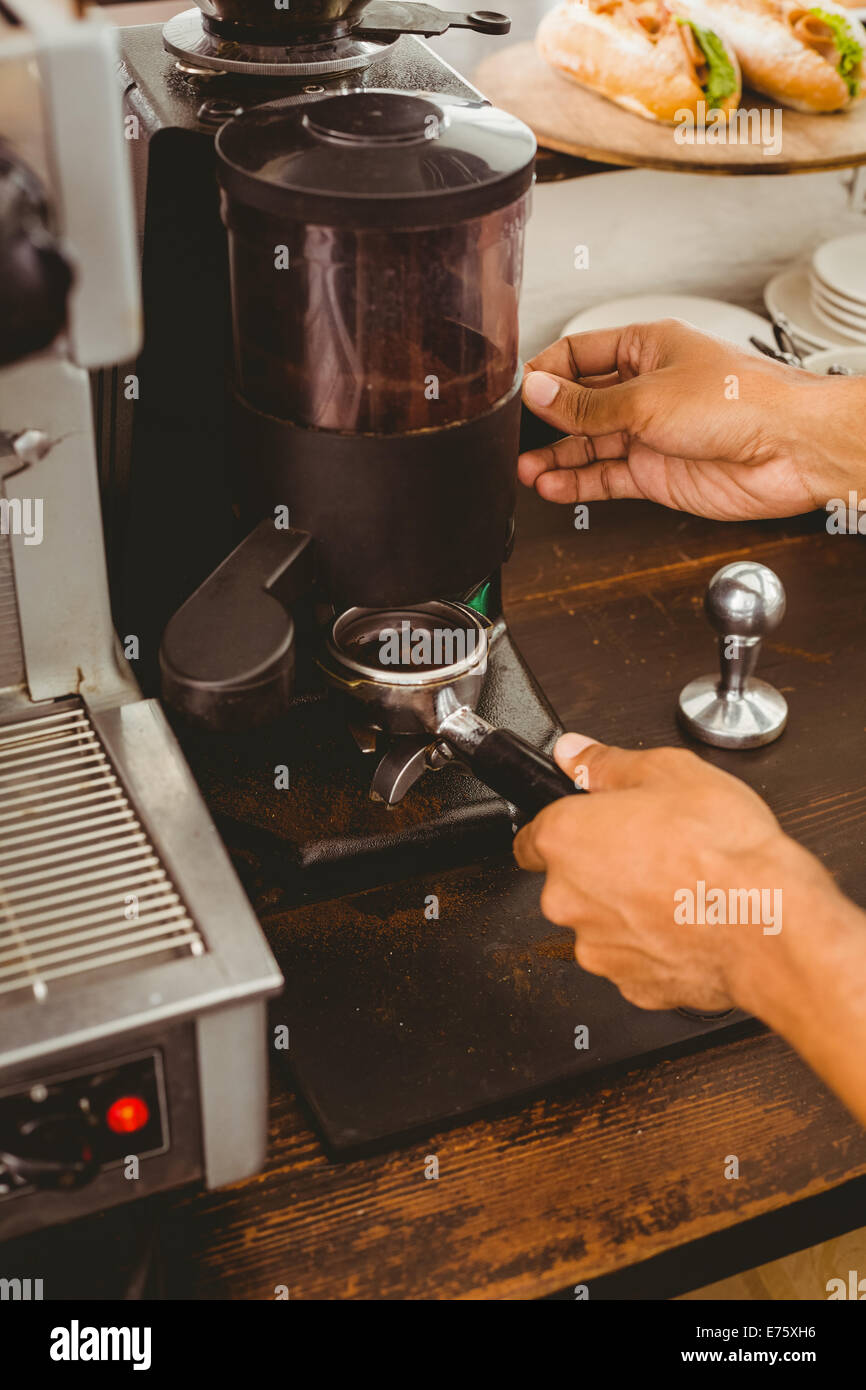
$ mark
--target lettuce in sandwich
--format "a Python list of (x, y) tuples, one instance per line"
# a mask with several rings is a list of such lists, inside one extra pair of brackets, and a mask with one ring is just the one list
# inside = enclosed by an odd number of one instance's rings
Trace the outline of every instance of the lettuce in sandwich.
[(678, 18), (677, 23), (689, 25), (705, 59), (708, 71), (706, 80), (703, 87), (707, 108), (721, 107), (724, 101), (737, 90), (737, 77), (733, 66), (719, 35), (710, 30), (703, 28), (693, 21)]
[(859, 79), (855, 75), (858, 71), (863, 58), (863, 46), (851, 36), (848, 18), (817, 8), (812, 8), (808, 12), (815, 16), (831, 30), (835, 44), (840, 56), (837, 70), (847, 86), (851, 99), (857, 97), (860, 86)]

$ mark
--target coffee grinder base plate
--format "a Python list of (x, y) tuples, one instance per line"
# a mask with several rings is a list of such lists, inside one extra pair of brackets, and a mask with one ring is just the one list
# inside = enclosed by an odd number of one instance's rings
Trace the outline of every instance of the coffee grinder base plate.
[(188, 67), (255, 77), (313, 79), (364, 69), (391, 47), (396, 40), (354, 39), (349, 36), (289, 47), (271, 44), (254, 44), (233, 39), (229, 42), (204, 29), (201, 10), (194, 8), (174, 16), (164, 27), (163, 40), (166, 50)]

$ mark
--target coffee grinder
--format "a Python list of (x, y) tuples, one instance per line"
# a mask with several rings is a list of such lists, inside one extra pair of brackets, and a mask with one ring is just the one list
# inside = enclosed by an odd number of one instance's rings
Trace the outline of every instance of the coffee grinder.
[[(318, 802), (335, 769), (310, 767), (309, 748), (330, 748), (336, 723), (333, 700), (309, 700), (327, 684), (315, 662), (328, 622), (345, 610), (453, 600), (483, 614), (490, 627), (489, 664), (477, 713), (544, 753), (553, 745), (557, 722), (509, 639), (501, 614), (498, 572), (511, 547), (520, 415), (517, 308), (535, 143), (526, 126), (495, 110), (416, 38), (459, 22), (497, 34), (509, 21), (490, 11), (445, 15), (425, 5), (294, 5), (290, 12), (229, 6), (187, 17), (208, 42), (178, 59), (177, 24), (122, 31), (123, 77), (142, 212), (145, 348), (132, 374), (137, 400), (125, 400), (123, 372), (102, 384), (103, 471), (120, 627), (139, 638), (141, 680), (206, 729), (248, 730), (281, 714), (293, 688), (304, 759), (291, 761), (296, 789), (308, 784)], [(328, 843), (292, 819), (287, 857), (305, 874), (306, 894), (321, 863), (367, 880), (377, 857), (439, 844), (446, 856), (508, 846), (514, 811), (477, 781), (449, 771), (421, 801), (382, 820), (369, 798), (374, 769), (363, 755), (344, 819), (330, 817)], [(270, 640), (248, 604), (267, 579), (275, 654), (271, 664), (255, 643)], [(375, 791), (393, 806), (412, 782), (398, 756), (385, 791), (381, 773)], [(248, 593), (223, 614), (212, 607), (228, 579)], [(350, 716), (356, 752), (382, 743)], [(414, 777), (427, 766), (409, 740), (401, 747)], [(237, 43), (254, 37), (270, 44), (270, 62)]]
[[(154, 681), (156, 658), (185, 752), (239, 866), (287, 980), (283, 1006), (292, 1039), (290, 1061), (329, 1145), (344, 1151), (563, 1078), (679, 1044), (725, 1024), (633, 1010), (610, 985), (576, 970), (568, 944), (551, 958), (535, 880), (516, 871), (509, 850), (517, 814), (572, 790), (548, 759), (560, 726), (510, 636), (501, 608), (500, 569), (510, 553), (520, 421), (517, 309), (535, 142), (523, 124), (495, 109), (415, 38), (404, 35), (363, 67), (271, 88), (272, 68), (253, 79), (227, 67), (202, 100), (201, 73), (159, 66), (140, 33), (124, 35), (128, 109), (148, 131), (144, 232), (145, 350), (132, 376), (141, 394), (131, 415), (132, 449), (106, 452), (116, 485), (127, 571), (116, 583), (121, 631), (141, 635), (142, 679)], [(457, 636), (484, 631), (480, 688), (457, 706), (484, 721), (472, 734), (445, 697), (466, 675), (453, 660), (425, 673), (426, 714), (405, 726), (402, 683), (373, 653), (385, 630), (404, 625)], [(510, 778), (471, 772), (473, 750), (460, 739), (494, 737)], [(544, 960), (524, 989), (502, 958), (546, 943)], [(208, 63), (224, 23), (241, 23), (225, 14), (206, 25)], [(354, 21), (386, 7), (355, 6), (341, 16), (357, 39)], [(588, 1025), (591, 1047), (575, 1050), (575, 1025)], [(535, 800), (519, 805), (528, 776)]]
[[(155, 691), (159, 677), (156, 654), (167, 619), (245, 533), (237, 520), (228, 445), (231, 409), (225, 374), (233, 355), (227, 246), (215, 176), (214, 136), (229, 117), (276, 99), (305, 103), (315, 96), (367, 88), (440, 92), (453, 99), (479, 102), (479, 94), (417, 38), (459, 23), (496, 34), (508, 31), (509, 20), (492, 12), (444, 13), (429, 5), (365, 4), (343, 0), (300, 0), (285, 9), (266, 3), (231, 4), (205, 4), (162, 26), (146, 25), (120, 30), (121, 56), (118, 72), (126, 113), (124, 129), (133, 166), (139, 212), (145, 340), (139, 359), (97, 379), (96, 394), (101, 468), (113, 589), (120, 623), (140, 638), (140, 678)], [(161, 563), (151, 565), (155, 536), (160, 538)]]
[[(237, 729), (275, 719), (285, 712), (295, 664), (294, 605), (309, 598), (318, 607), (366, 614), (363, 661), (352, 643), (341, 645), (342, 621), (333, 622), (323, 675), (368, 715), (360, 742), (378, 734), (374, 796), (393, 805), (426, 769), (437, 770), (455, 756), (526, 813), (575, 790), (554, 765), (520, 735), (485, 722), (475, 708), (502, 635), (488, 609), (490, 586), (510, 546), (520, 422), (517, 312), (527, 200), (536, 144), (523, 124), (482, 103), (374, 89), (264, 105), (225, 123), (216, 140), (222, 216), (228, 230), (234, 333), (234, 488), (242, 518), (261, 522), (168, 623), (162, 642), (163, 691), (171, 706), (211, 729)], [(374, 652), (379, 636), (400, 628), (429, 637), (429, 652), (417, 641), (398, 671)], [(434, 655), (431, 642), (447, 633), (459, 659)], [(479, 688), (464, 699), (467, 662)], [(479, 628), (472, 602), (490, 622), (491, 633)], [(429, 600), (457, 599), (446, 611)]]

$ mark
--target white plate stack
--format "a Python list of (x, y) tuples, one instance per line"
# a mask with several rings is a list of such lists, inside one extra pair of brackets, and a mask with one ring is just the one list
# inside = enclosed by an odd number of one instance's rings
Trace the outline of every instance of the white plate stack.
[(866, 345), (866, 233), (854, 233), (825, 242), (815, 250), (809, 263), (796, 265), (774, 276), (764, 289), (765, 302), (772, 319), (784, 318), (800, 351), (805, 355), (837, 346)]
[(856, 233), (831, 240), (818, 247), (812, 257), (809, 272), (811, 303), (816, 316), (833, 334), (848, 338), (857, 343), (866, 344), (866, 233)]

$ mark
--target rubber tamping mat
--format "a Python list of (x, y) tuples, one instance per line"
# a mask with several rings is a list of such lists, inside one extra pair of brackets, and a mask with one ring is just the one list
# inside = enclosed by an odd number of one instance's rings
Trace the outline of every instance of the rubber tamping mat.
[(329, 901), (303, 905), (262, 921), (286, 979), (285, 994), (275, 1002), (274, 1019), (288, 1025), (290, 1046), (285, 1055), (330, 1149), (340, 1152), (364, 1148), (564, 1082), (665, 1054), (693, 1049), (705, 1042), (759, 1026), (741, 1013), (708, 1020), (641, 1010), (627, 1003), (611, 983), (581, 971), (574, 961), (574, 933), (547, 923), (537, 907), (542, 880), (503, 859), (414, 878)]

